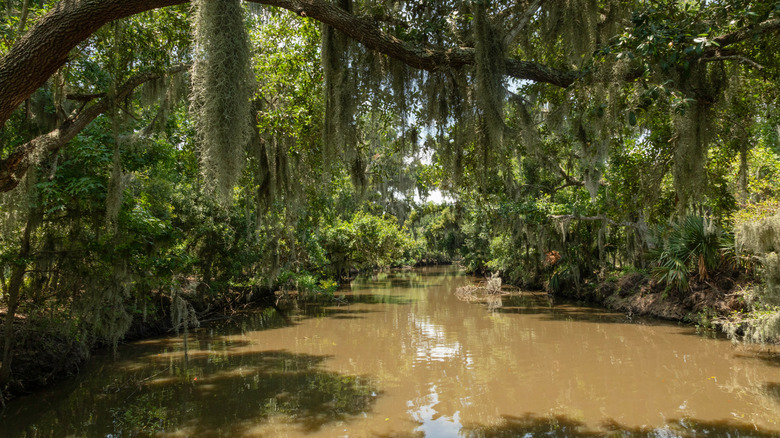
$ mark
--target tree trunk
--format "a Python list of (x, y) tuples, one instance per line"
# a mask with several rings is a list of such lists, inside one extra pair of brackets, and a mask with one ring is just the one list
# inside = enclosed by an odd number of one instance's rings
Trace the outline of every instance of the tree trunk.
[(19, 38), (8, 52), (0, 60), (0, 127), (2, 127), (12, 111), (37, 89), (63, 65), (67, 62), (70, 51), (108, 22), (153, 9), (187, 2), (185, 0), (80, 0), (57, 3), (23, 35)]
[(748, 149), (748, 145), (746, 140), (744, 140), (740, 146), (739, 155), (740, 163), (739, 161), (738, 180), (738, 200), (745, 203), (748, 199)]
[(28, 214), (28, 218), (26, 224), (23, 235), (17, 263), (13, 266), (6, 297), (7, 301), (7, 312), (4, 327), (4, 344), (2, 360), (0, 367), (0, 384), (4, 385), (9, 382), (11, 377), (13, 352), (14, 330), (13, 324), (15, 319), (15, 313), (18, 306), (20, 293), (26, 271), (27, 265), (26, 260), (29, 258), (31, 250), (31, 234), (33, 230), (37, 225), (37, 212), (31, 209)]
[(18, 25), (17, 30), (17, 35), (21, 35), (23, 33), (26, 22), (28, 16), (30, 0), (24, 0)]
[[(43, 151), (56, 152), (85, 128), (97, 117), (112, 108), (118, 102), (130, 95), (136, 87), (146, 82), (161, 77), (161, 73), (149, 72), (145, 72), (134, 75), (118, 88), (114, 98), (100, 94), (89, 96), (94, 98), (103, 97), (100, 101), (87, 108), (74, 117), (67, 120), (59, 127), (53, 131), (39, 136), (15, 148), (11, 154), (4, 159), (0, 159), (0, 193), (12, 190), (19, 184), (26, 173), (31, 163), (29, 158), (37, 151)], [(175, 73), (187, 69), (187, 64), (170, 68), (166, 73)]]

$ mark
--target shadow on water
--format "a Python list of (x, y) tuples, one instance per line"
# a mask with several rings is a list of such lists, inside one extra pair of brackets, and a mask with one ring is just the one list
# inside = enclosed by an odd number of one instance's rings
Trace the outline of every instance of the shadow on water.
[(692, 419), (670, 419), (665, 427), (657, 428), (631, 428), (620, 424), (612, 420), (602, 424), (603, 430), (590, 430), (581, 421), (562, 415), (550, 417), (543, 417), (530, 414), (526, 414), (522, 416), (504, 416), (500, 424), (487, 426), (478, 424), (465, 425), (459, 435), (472, 438), (529, 437), (541, 436), (550, 437), (647, 437), (669, 438), (674, 437), (711, 436), (726, 436), (734, 438), (745, 437), (761, 438), (766, 437), (778, 437), (775, 432), (761, 430), (749, 425), (737, 424), (726, 421), (719, 421), (709, 422)]
[(358, 319), (363, 318), (365, 314), (375, 313), (379, 312), (378, 310), (356, 309), (351, 309), (348, 307), (322, 307), (317, 309), (316, 313), (310, 314), (307, 316), (318, 317), (323, 317), (339, 319)]
[(553, 305), (544, 293), (523, 293), (521, 294), (502, 297), (502, 306), (492, 310), (501, 313), (531, 315), (541, 315), (551, 321), (570, 321), (604, 323), (618, 323), (622, 324), (635, 322), (650, 323), (653, 321), (636, 318), (629, 318), (625, 315), (602, 308), (589, 306), (570, 302), (557, 300)]
[(360, 277), (344, 288), (344, 290), (355, 292), (370, 290), (405, 289), (420, 289), (431, 288), (440, 286), (440, 283), (432, 283), (434, 278), (444, 280), (455, 278), (464, 275), (458, 268), (450, 266), (431, 267), (412, 270), (397, 270), (375, 274), (370, 276)]
[(317, 431), (324, 426), (371, 410), (378, 395), (373, 383), (368, 377), (339, 374), (322, 370), (320, 366), (328, 357), (280, 351), (263, 352), (199, 351), (190, 355), (189, 365), (185, 367), (180, 353), (176, 358), (160, 354), (152, 358), (153, 365), (136, 372), (132, 378), (101, 380), (101, 384), (89, 386), (85, 383), (75, 388), (64, 403), (58, 403), (56, 409), (38, 411), (38, 417), (23, 429), (14, 429), (13, 412), (6, 412), (0, 426), (12, 436), (58, 437), (63, 436), (143, 436), (161, 433), (180, 433), (186, 436), (201, 436), (217, 430), (231, 431), (239, 435), (248, 429), (273, 417), (283, 417), (285, 422), (296, 424), (305, 432)]
[(420, 283), (413, 280), (402, 280), (404, 281), (362, 282), (354, 284), (349, 287), (345, 287), (346, 291), (358, 292), (362, 291), (371, 290), (408, 289), (425, 289), (440, 286), (437, 284)]
[(263, 331), (289, 327), (296, 324), (290, 317), (291, 312), (282, 310), (276, 307), (268, 307), (260, 311), (255, 311), (238, 315), (217, 323), (208, 323), (208, 330), (212, 333), (243, 333), (249, 331)]
[(737, 354), (734, 356), (742, 359), (753, 360), (758, 360), (763, 362), (770, 366), (780, 367), (780, 352), (776, 351), (761, 351), (759, 352), (752, 352), (749, 354)]
[(773, 400), (778, 403), (778, 411), (780, 411), (780, 383), (766, 383), (763, 385), (763, 389), (767, 396)]
[[(339, 309), (346, 309), (353, 304), (375, 304), (398, 305), (408, 305), (413, 304), (418, 300), (402, 295), (383, 295), (357, 294), (342, 297), (337, 300), (317, 302), (306, 302), (297, 304), (300, 310), (290, 310), (289, 313), (296, 313), (300, 316), (305, 317), (320, 317), (327, 316)], [(366, 310), (362, 313), (374, 312)]]
[(409, 305), (415, 303), (416, 300), (407, 296), (399, 295), (381, 295), (361, 294), (348, 297), (347, 298), (349, 304), (380, 304), (403, 305)]
[[(125, 346), (118, 359), (105, 359), (75, 381), (66, 383), (66, 399), (39, 397), (37, 404), (13, 404), (0, 417), (0, 436), (23, 437), (99, 436), (103, 437), (146, 436), (162, 433), (174, 433), (186, 436), (199, 436), (219, 430), (231, 430), (240, 436), (243, 427), (249, 428), (275, 417), (282, 417), (286, 423), (297, 425), (303, 432), (313, 432), (325, 426), (371, 410), (379, 392), (369, 377), (324, 371), (320, 365), (330, 356), (292, 353), (288, 351), (244, 351), (252, 348), (252, 343), (230, 335), (254, 331), (273, 330), (297, 325), (296, 321), (273, 307), (250, 314), (214, 323), (190, 333), (190, 349), (186, 362), (179, 337), (156, 338)], [(372, 310), (341, 308), (321, 308), (322, 315), (308, 313), (301, 317), (358, 318)]]
[(357, 295), (348, 297), (343, 301), (305, 302), (291, 301), (289, 308), (275, 307), (269, 307), (259, 312), (253, 312), (242, 314), (216, 324), (209, 324), (212, 333), (229, 334), (244, 333), (252, 331), (263, 331), (289, 327), (299, 324), (303, 320), (315, 318), (360, 319), (365, 314), (378, 312), (380, 310), (356, 309), (351, 309), (350, 305), (355, 303), (372, 304), (388, 304), (407, 305), (415, 302), (407, 297), (396, 295)]

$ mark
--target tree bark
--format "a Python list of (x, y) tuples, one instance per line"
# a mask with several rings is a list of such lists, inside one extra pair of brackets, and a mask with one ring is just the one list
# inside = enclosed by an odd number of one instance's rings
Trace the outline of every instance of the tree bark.
[(743, 139), (740, 145), (739, 154), (738, 183), (738, 200), (743, 203), (748, 200), (748, 144), (747, 139)]
[(0, 61), (0, 127), (2, 127), (12, 111), (38, 88), (67, 61), (69, 52), (105, 24), (113, 20), (133, 15), (144, 11), (187, 2), (183, 0), (80, 0), (76, 1), (59, 2), (23, 35)]

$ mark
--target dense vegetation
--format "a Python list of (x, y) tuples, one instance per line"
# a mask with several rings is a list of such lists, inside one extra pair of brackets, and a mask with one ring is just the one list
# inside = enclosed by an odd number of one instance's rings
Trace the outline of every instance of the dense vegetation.
[[(558, 292), (589, 290), (621, 275), (637, 271), (653, 277), (670, 296), (687, 296), (698, 285), (737, 292), (740, 312), (725, 324), (734, 336), (766, 343), (780, 334), (780, 54), (780, 2), (731, 0), (651, 1), (572, 0), (412, 2), (340, 1), (130, 1), (112, 9), (113, 1), (8, 0), (0, 24), (0, 291), (6, 314), (0, 381), (24, 381), (21, 349), (33, 339), (66, 351), (86, 351), (95, 344), (114, 345), (132, 329), (164, 320), (185, 328), (203, 314), (280, 289), (323, 297), (357, 271), (456, 260), (476, 273), (500, 272), (506, 282)], [(90, 24), (75, 31), (57, 24), (97, 10)]]

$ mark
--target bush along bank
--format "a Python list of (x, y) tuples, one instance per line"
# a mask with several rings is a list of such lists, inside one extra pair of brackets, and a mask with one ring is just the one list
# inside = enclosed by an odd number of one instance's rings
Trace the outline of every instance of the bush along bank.
[[(182, 287), (175, 295), (159, 294), (145, 310), (134, 313), (123, 335), (114, 343), (86, 335), (84, 330), (79, 330), (70, 322), (53, 323), (49, 319), (32, 316), (16, 316), (13, 326), (15, 343), (12, 356), (13, 372), (0, 394), (3, 404), (10, 399), (32, 393), (45, 386), (76, 376), (94, 351), (105, 349), (115, 349), (122, 343), (185, 331), (216, 321), (228, 320), (244, 311), (275, 306), (276, 296), (273, 291), (286, 287), (282, 284), (274, 287), (235, 287), (217, 297), (202, 296), (196, 290), (206, 288), (203, 284), (189, 280), (181, 282)], [(316, 292), (307, 289), (307, 293), (324, 293), (321, 289)]]
[[(136, 211), (143, 218), (144, 224), (120, 222), (122, 232), (99, 234), (73, 226), (70, 230), (35, 218), (29, 233), (0, 236), (0, 259), (0, 289), (6, 304), (13, 295), (17, 297), (8, 330), (3, 330), (9, 360), (0, 362), (7, 373), (0, 381), (4, 398), (22, 394), (76, 374), (94, 348), (114, 348), (121, 342), (185, 330), (210, 319), (226, 317), (245, 307), (274, 305), (277, 292), (297, 298), (330, 300), (339, 282), (347, 281), (360, 272), (426, 263), (450, 263), (455, 241), (447, 238), (453, 225), (449, 222), (430, 232), (424, 221), (439, 220), (441, 207), (431, 207), (431, 213), (416, 216), (415, 236), (394, 217), (363, 210), (311, 224), (312, 216), (291, 225), (281, 220), (255, 230), (240, 207), (227, 210), (211, 205), (195, 212), (186, 210), (195, 203), (183, 203), (173, 207), (167, 224)], [(102, 221), (94, 227), (102, 232)], [(22, 245), (13, 245), (13, 236)]]
[[(635, 263), (616, 263), (605, 256), (609, 251), (579, 240), (577, 234), (550, 227), (547, 239), (538, 249), (525, 250), (523, 269), (506, 255), (509, 251), (503, 238), (494, 238), (491, 245), (484, 245), (483, 272), (498, 267), (505, 282), (527, 288), (544, 288), (550, 295), (586, 301), (634, 316), (647, 316), (694, 324), (702, 328), (723, 331), (733, 340), (757, 343), (778, 343), (780, 339), (780, 266), (776, 252), (780, 247), (780, 215), (775, 208), (756, 208), (733, 218), (732, 233), (706, 216), (689, 215), (680, 220), (648, 231), (647, 245), (634, 259)], [(556, 231), (569, 235), (555, 237)], [(466, 268), (478, 274), (473, 265)]]
[(604, 283), (596, 288), (596, 294), (608, 307), (631, 314), (644, 315), (692, 323), (702, 328), (720, 330), (733, 340), (765, 344), (780, 343), (780, 277), (780, 265), (776, 252), (780, 247), (780, 211), (760, 207), (747, 210), (735, 218), (734, 233), (727, 233), (704, 218), (691, 215), (672, 227), (659, 239), (656, 247), (649, 252), (651, 267), (648, 275), (636, 272), (625, 275), (614, 281)]

